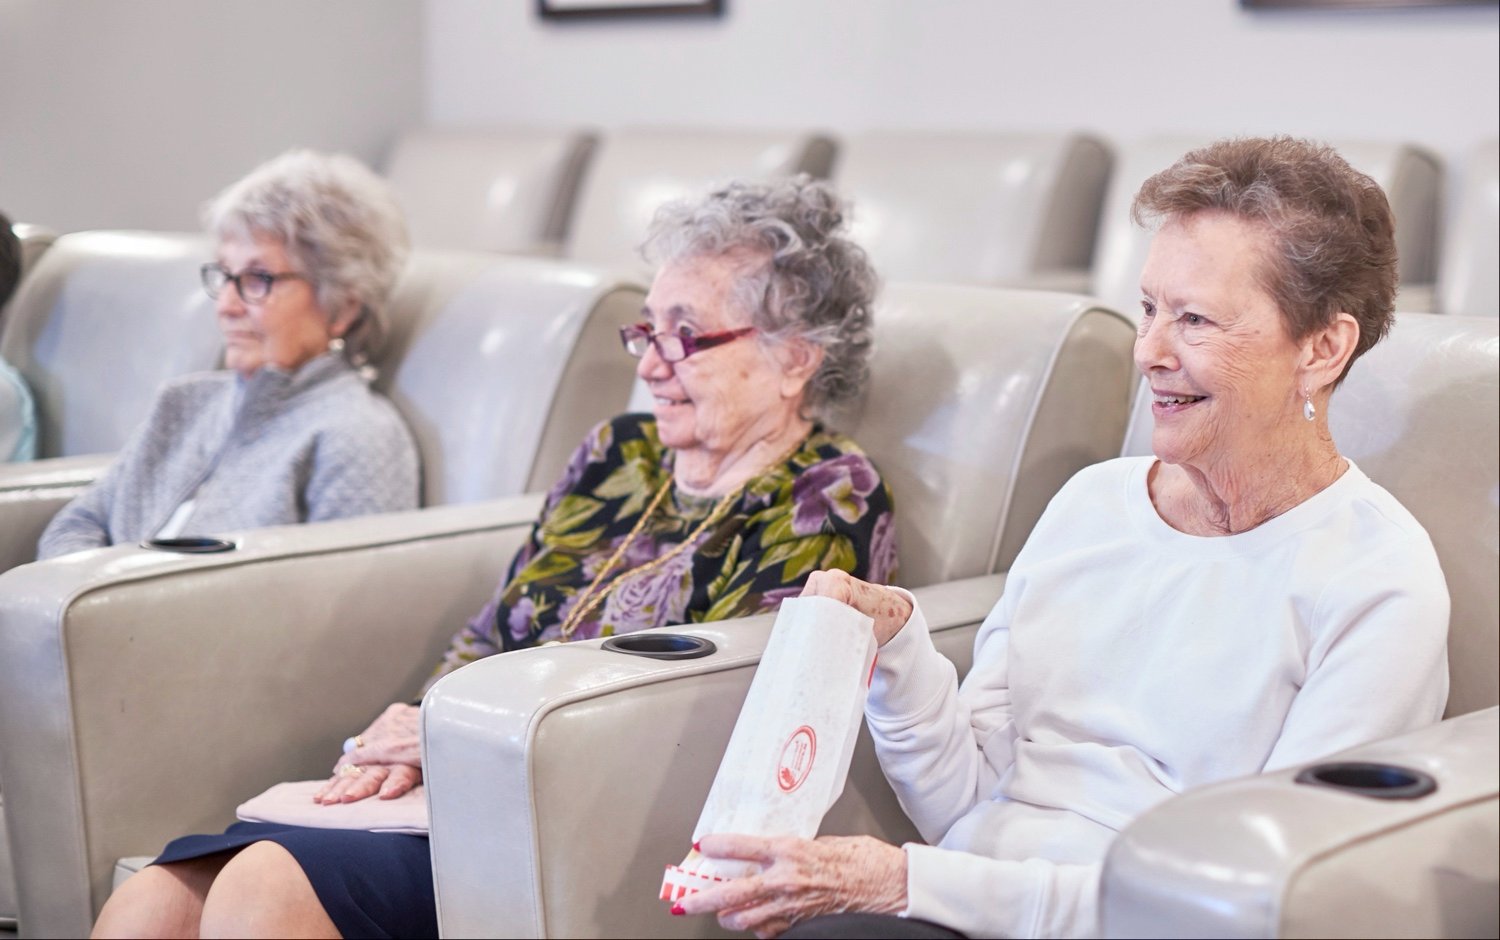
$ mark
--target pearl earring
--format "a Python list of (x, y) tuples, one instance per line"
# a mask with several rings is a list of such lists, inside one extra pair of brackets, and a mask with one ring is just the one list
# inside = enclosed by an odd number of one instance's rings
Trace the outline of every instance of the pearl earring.
[(1316, 409), (1309, 395), (1304, 390), (1304, 403), (1302, 411), (1305, 419), (1310, 422), (1314, 421), (1317, 414)]
[(345, 344), (342, 337), (333, 337), (328, 341), (328, 352), (338, 353), (343, 351)]

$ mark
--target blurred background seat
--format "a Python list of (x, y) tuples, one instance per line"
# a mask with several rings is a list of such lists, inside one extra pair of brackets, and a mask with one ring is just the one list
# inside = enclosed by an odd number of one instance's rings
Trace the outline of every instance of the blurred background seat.
[(1500, 316), (1500, 141), (1491, 140), (1475, 149), (1463, 170), (1455, 197), (1450, 203), (1454, 211), (1446, 230), (1438, 287), (1437, 309), (1443, 313), (1478, 316)]
[(385, 172), (406, 214), (413, 245), (424, 248), (472, 249), (515, 254), (556, 255), (562, 245), (580, 181), (597, 141), (595, 134), (569, 129), (513, 128), (421, 128), (403, 134), (394, 147)]
[(730, 131), (709, 129), (626, 127), (605, 132), (585, 174), (567, 239), (565, 256), (584, 261), (646, 269), (637, 249), (657, 208), (670, 200), (700, 195), (710, 186), (736, 179), (762, 179), (806, 173), (816, 178), (828, 177), (836, 149), (830, 137), (803, 130)]
[[(663, 865), (681, 860), (769, 632), (770, 616), (682, 627), (717, 644), (717, 653), (701, 659), (665, 662), (613, 653), (590, 641), (490, 657), (449, 675), (427, 695), (422, 716), (438, 902), (443, 934), (529, 936), (685, 936), (721, 933), (710, 918), (666, 919), (657, 895)], [(893, 283), (879, 303), (871, 381), (863, 410), (841, 423), (873, 458), (896, 494), (901, 583), (916, 586), (941, 650), (966, 671), (976, 629), (999, 595), (1005, 571), (1047, 500), (1077, 469), (1113, 453), (1111, 434), (1122, 433), (1133, 374), (1130, 355), (1133, 332), (1126, 321), (1088, 299), (1055, 293)], [(916, 836), (877, 767), (867, 738), (856, 753), (849, 786), (824, 825), (825, 832), (870, 832), (900, 841)]]
[[(1372, 762), (1425, 772), (1436, 781), (1436, 791), (1410, 800), (1373, 798), (1367, 793), (1297, 783), (1295, 769), (1214, 785), (1169, 800), (1126, 827), (1108, 857), (1101, 894), (1106, 936), (1132, 936), (1478, 936), (1493, 932), (1496, 922), (1497, 841), (1500, 837), (1500, 770), (1497, 765), (1500, 689), (1497, 626), (1500, 604), (1497, 492), (1500, 482), (1500, 323), (1495, 318), (1402, 313), (1393, 332), (1357, 362), (1330, 404), (1330, 425), (1341, 452), (1400, 500), (1425, 527), (1436, 547), (1452, 600), (1449, 640), (1450, 694), (1444, 723), (1329, 757), (1329, 762)], [(1149, 453), (1149, 428), (1138, 413), (1128, 438), (1126, 453)], [(1361, 774), (1377, 795), (1400, 775)]]
[(1043, 286), (1084, 292), (1111, 162), (1109, 149), (1099, 138), (1077, 133), (1019, 134), (948, 134), (885, 131), (842, 136), (833, 180), (853, 208), (852, 234), (869, 251), (877, 270), (888, 280), (913, 280), (997, 286)]

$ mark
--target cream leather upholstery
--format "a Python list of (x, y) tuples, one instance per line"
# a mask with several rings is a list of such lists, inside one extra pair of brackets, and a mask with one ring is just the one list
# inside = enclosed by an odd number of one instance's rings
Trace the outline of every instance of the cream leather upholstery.
[[(381, 372), (375, 387), (390, 396), (411, 427), (423, 462), (423, 505), (482, 500), (546, 487), (557, 476), (575, 444), (593, 423), (618, 412), (628, 398), (634, 362), (620, 352), (616, 326), (634, 319), (644, 295), (638, 282), (572, 262), (504, 257), (478, 252), (415, 250), (385, 313), (390, 335), (375, 362)], [(30, 358), (23, 371), (42, 377), (47, 394), (38, 393), (40, 421), (51, 419), (52, 442), (112, 451), (143, 417), (161, 382), (181, 372), (215, 367), (220, 337), (196, 273), (204, 248), (193, 238), (132, 233), (90, 233), (63, 238), (28, 284), (5, 340)], [(0, 466), (0, 571), (34, 559), (36, 540), (53, 514), (108, 465), (110, 454)], [(137, 314), (142, 340), (111, 319), (118, 302)], [(161, 356), (106, 354), (110, 347), (162, 349)], [(132, 286), (117, 303), (106, 287), (118, 281)], [(198, 318), (184, 324), (182, 309)], [(102, 319), (111, 329), (93, 329)]]
[(827, 177), (835, 147), (829, 138), (801, 131), (714, 131), (650, 128), (622, 128), (605, 133), (585, 175), (567, 242), (566, 256), (591, 262), (642, 267), (637, 249), (658, 206), (670, 200), (701, 195), (712, 185), (738, 178), (761, 179), (806, 172), (815, 177)]
[[(1430, 310), (1436, 263), (1437, 223), (1441, 207), (1442, 165), (1429, 151), (1406, 142), (1329, 141), (1354, 168), (1369, 175), (1385, 190), (1397, 222), (1396, 236), (1402, 287), (1397, 309)], [(1140, 306), (1139, 280), (1153, 233), (1133, 224), (1128, 209), (1145, 179), (1167, 168), (1191, 149), (1211, 142), (1207, 138), (1158, 137), (1140, 140), (1118, 148), (1115, 168), (1105, 201), (1095, 254), (1092, 294), (1133, 318)]]
[[(592, 641), (492, 657), (453, 673), (430, 692), (422, 711), (440, 919), (445, 936), (691, 936), (718, 932), (709, 919), (670, 919), (656, 896), (664, 863), (680, 861), (768, 634), (769, 616), (686, 628), (717, 643), (719, 652), (702, 659), (666, 663), (608, 652)], [(1036, 292), (899, 284), (889, 287), (876, 315), (876, 351), (866, 406), (844, 425), (873, 457), (895, 493), (902, 583), (916, 585), (941, 649), (966, 671), (975, 631), (999, 595), (1005, 571), (1047, 500), (1078, 467), (1113, 455), (1110, 431), (1122, 429), (1131, 374), (1131, 331), (1125, 321), (1082, 298)], [(824, 831), (875, 832), (898, 841), (915, 836), (865, 744), (856, 757), (851, 782)]]
[[(215, 367), (222, 346), (211, 302), (200, 285), (198, 267), (211, 255), (206, 239), (196, 235), (134, 232), (84, 232), (60, 236), (25, 279), (9, 307), (0, 341), (0, 355), (20, 372), (31, 387), (38, 409), (38, 456), (46, 458), (116, 451), (146, 414), (162, 381), (187, 372)], [(131, 354), (137, 350), (153, 350), (152, 356)]]
[(1111, 162), (1110, 150), (1099, 140), (1082, 134), (947, 134), (903, 132), (872, 132), (841, 138), (834, 181), (853, 205), (852, 234), (870, 253), (877, 270), (888, 280), (914, 279), (983, 285), (1052, 286), (1061, 277), (1086, 278)]
[(1443, 254), (1438, 274), (1438, 309), (1444, 313), (1477, 316), (1500, 316), (1500, 246), (1500, 141), (1491, 140), (1477, 148), (1470, 156), (1459, 184), (1452, 222), (1446, 229)]
[(386, 174), (406, 215), (413, 242), (418, 247), (468, 249), (520, 254), (556, 254), (563, 240), (580, 179), (597, 140), (595, 135), (574, 130), (513, 128), (425, 128), (402, 135), (392, 153)]
[(0, 782), (16, 876), (22, 932), (28, 936), (84, 936), (111, 888), (116, 859), (153, 854), (176, 835), (222, 829), (238, 803), (278, 781), (319, 777), (328, 772), (344, 736), (365, 724), (389, 702), (412, 698), (453, 632), (485, 602), (539, 507), (539, 496), (236, 533), (237, 551), (214, 555), (178, 555), (117, 546), (27, 565), (0, 574)]
[[(1437, 548), (1452, 599), (1448, 720), (1430, 729), (1353, 749), (1335, 759), (1385, 762), (1424, 771), (1437, 779), (1438, 792), (1410, 802), (1389, 802), (1293, 783), (1290, 771), (1195, 790), (1161, 805), (1124, 830), (1107, 864), (1102, 895), (1106, 933), (1112, 936), (1476, 936), (1495, 932), (1497, 911), (1496, 842), (1499, 838), (1496, 705), (1500, 698), (1497, 628), (1499, 609), (1496, 484), (1500, 477), (1500, 320), (1403, 312), (1391, 334), (1357, 363), (1330, 405), (1330, 424), (1341, 451), (1396, 496), (1423, 523)], [(1128, 453), (1149, 453), (1149, 414), (1137, 413), (1125, 445)]]

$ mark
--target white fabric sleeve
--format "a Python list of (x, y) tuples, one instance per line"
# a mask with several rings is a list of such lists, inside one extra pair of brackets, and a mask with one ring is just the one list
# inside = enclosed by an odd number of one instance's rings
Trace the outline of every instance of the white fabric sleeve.
[(976, 638), (974, 664), (960, 691), (953, 664), (934, 648), (925, 618), (914, 600), (910, 621), (879, 651), (866, 714), (880, 763), (901, 804), (927, 842), (938, 842), (953, 824), (981, 800), (987, 800), (1013, 759), (1013, 723), (1006, 665), (1009, 630), (1008, 606), (1004, 597), (983, 623)]
[(1265, 769), (1274, 770), (1309, 762), (1350, 747), (1424, 727), (1440, 720), (1446, 703), (1449, 683), (1446, 644), (1449, 620), (1449, 594), (1431, 544), (1406, 544), (1381, 554), (1330, 582), (1317, 603), (1312, 622), (1322, 625), (1307, 654), (1307, 675), (1293, 702)]
[(1000, 860), (918, 844), (905, 845), (908, 867), (908, 906), (903, 916), (930, 921), (973, 937), (1089, 937), (1098, 935), (1097, 899), (1101, 865), (1060, 864), (1038, 859)]

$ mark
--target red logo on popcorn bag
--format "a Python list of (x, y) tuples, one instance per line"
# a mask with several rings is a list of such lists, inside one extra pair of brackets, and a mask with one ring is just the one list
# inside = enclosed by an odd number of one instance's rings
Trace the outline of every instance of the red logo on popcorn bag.
[(782, 749), (777, 771), (777, 782), (781, 790), (789, 793), (795, 790), (805, 781), (812, 767), (816, 751), (816, 735), (811, 727), (805, 725), (798, 728), (791, 736)]

